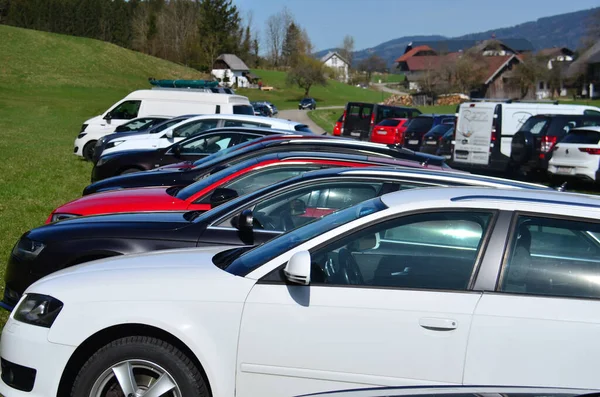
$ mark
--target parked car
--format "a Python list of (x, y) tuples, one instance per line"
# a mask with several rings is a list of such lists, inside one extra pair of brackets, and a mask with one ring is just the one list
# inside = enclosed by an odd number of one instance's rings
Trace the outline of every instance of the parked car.
[(352, 390), (330, 391), (322, 393), (311, 394), (312, 397), (438, 397), (442, 396), (447, 397), (470, 397), (491, 396), (516, 397), (584, 397), (598, 392), (594, 389), (545, 388), (531, 387), (505, 387), (483, 386), (421, 386), (362, 388)]
[(271, 102), (267, 101), (260, 101), (258, 102), (252, 102), (252, 105), (263, 105), (267, 107), (270, 111), (270, 112), (273, 116), (278, 114), (278, 110), (276, 106)]
[(171, 168), (159, 168), (152, 171), (128, 174), (101, 180), (104, 176), (103, 164), (97, 165), (92, 169), (92, 181), (96, 181), (84, 189), (83, 195), (114, 189), (152, 186), (185, 186), (198, 180), (216, 169), (222, 169), (247, 159), (270, 153), (277, 153), (294, 151), (325, 152), (348, 154), (359, 154), (424, 162), (433, 167), (448, 167), (442, 158), (430, 155), (417, 153), (401, 148), (324, 136), (288, 135), (284, 136), (270, 136), (261, 138), (226, 149), (193, 163), (188, 163), (188, 166), (179, 166)]
[(422, 140), (422, 144), (419, 151), (426, 153), (437, 154), (439, 146), (443, 136), (449, 131), (454, 131), (454, 123), (447, 122), (443, 124), (439, 124), (434, 127), (424, 135)]
[(536, 115), (529, 118), (512, 138), (510, 158), (511, 166), (511, 170), (518, 170), (523, 173), (538, 172), (547, 173), (548, 169), (548, 163), (552, 156), (554, 147), (572, 128), (592, 126), (600, 125), (600, 115), (567, 115), (550, 114), (546, 115)]
[(361, 140), (367, 141), (371, 140), (371, 134), (374, 126), (378, 124), (385, 119), (396, 118), (406, 118), (410, 119), (422, 113), (417, 108), (390, 106), (370, 103), (350, 102), (346, 104), (343, 116), (342, 136), (349, 137)]
[(549, 163), (548, 170), (549, 174), (557, 178), (577, 178), (589, 181), (596, 182), (600, 181), (600, 127), (585, 127), (570, 130), (554, 148), (552, 157)]
[(267, 105), (260, 103), (261, 104), (258, 103), (253, 105), (254, 111), (254, 116), (272, 117), (273, 115), (272, 111)]
[(455, 132), (455, 128), (453, 127), (445, 133), (439, 142), (438, 150), (436, 155), (444, 158), (448, 160), (452, 158), (453, 143)]
[(225, 127), (246, 127), (273, 128), (282, 130), (306, 132), (311, 132), (307, 125), (288, 120), (266, 117), (242, 115), (231, 115), (219, 114), (217, 115), (208, 115), (192, 117), (181, 123), (166, 129), (159, 134), (143, 134), (123, 137), (122, 140), (117, 140), (113, 141), (114, 146), (110, 148), (105, 148), (102, 155), (105, 155), (125, 150), (140, 149), (148, 149), (163, 148), (205, 131), (216, 128)]
[[(230, 166), (220, 171), (212, 173), (185, 187), (171, 186), (146, 187), (106, 191), (84, 196), (56, 208), (47, 219), (46, 223), (77, 216), (124, 212), (157, 211), (209, 211), (214, 204), (210, 199), (213, 192), (219, 188), (234, 189), (235, 196), (246, 194), (265, 186), (307, 171), (324, 168), (343, 167), (391, 166), (398, 167), (422, 167), (421, 163), (407, 160), (393, 160), (374, 156), (325, 153), (288, 152), (270, 154), (249, 159)], [(228, 199), (233, 197), (230, 192)]]
[(104, 149), (114, 147), (116, 142), (122, 140), (122, 138), (131, 134), (156, 134), (168, 128), (176, 125), (190, 118), (199, 115), (184, 115), (171, 118), (144, 130), (133, 132), (117, 132), (110, 134), (104, 136), (98, 140), (94, 148), (94, 153), (91, 161), (96, 164), (101, 156)]
[[(65, 218), (57, 222), (34, 229), (24, 234), (11, 255), (5, 276), (4, 307), (10, 310), (28, 286), (45, 275), (69, 266), (105, 257), (163, 249), (223, 244), (241, 245), (262, 243), (291, 228), (358, 202), (392, 191), (420, 187), (443, 186), (474, 186), (541, 189), (549, 189), (544, 186), (467, 174), (432, 170), (423, 165), (413, 164), (413, 168), (356, 168), (352, 169), (340, 168), (308, 172), (296, 177), (276, 182), (237, 198), (233, 198), (239, 186), (224, 188), (214, 192), (209, 200), (216, 206), (208, 212), (200, 211), (183, 212), (179, 211), (127, 213)], [(247, 225), (252, 229), (241, 233), (231, 221), (247, 209), (255, 212), (256, 220)], [(290, 207), (293, 198), (303, 200), (305, 212)], [(33, 254), (27, 252), (36, 249), (29, 243), (44, 248)], [(383, 163), (384, 159), (371, 160), (363, 156), (363, 161)], [(262, 178), (263, 174), (252, 174), (251, 179)], [(196, 186), (184, 192), (195, 191)], [(348, 159), (356, 156), (339, 156)], [(224, 203), (226, 197), (232, 200)]]
[(201, 114), (240, 114), (253, 115), (253, 110), (247, 98), (243, 96), (202, 92), (186, 89), (173, 89), (138, 90), (131, 93), (116, 103), (101, 115), (91, 118), (84, 123), (74, 143), (74, 154), (91, 160), (97, 140), (106, 135), (113, 132), (116, 127), (134, 118), (157, 114), (172, 117), (190, 113)]
[(336, 122), (332, 133), (333, 136), (340, 136), (342, 127), (343, 115), (341, 115)]
[(407, 127), (409, 119), (403, 118), (392, 118), (390, 119), (385, 119), (378, 123), (373, 129), (370, 140), (377, 143), (404, 145), (404, 133)]
[(540, 114), (587, 115), (600, 116), (600, 108), (591, 106), (551, 103), (539, 103), (485, 100), (476, 102), (465, 102), (457, 108), (456, 138), (452, 162), (456, 167), (467, 170), (478, 170), (506, 172), (510, 166), (512, 142), (513, 137), (530, 117)]
[(265, 136), (299, 134), (296, 132), (266, 128), (254, 128), (231, 127), (227, 128), (219, 128), (205, 131), (165, 148), (155, 149), (126, 150), (102, 156), (100, 161), (94, 166), (92, 182), (115, 176), (141, 171), (145, 171), (171, 164), (187, 161), (193, 162), (211, 155), (225, 149)]
[[(111, 258), (61, 271), (30, 286), (4, 328), (0, 344), (5, 374), (0, 390), (4, 396), (18, 395), (16, 388), (30, 389), (32, 395), (55, 395), (59, 388), (77, 396), (95, 395), (94, 385), (105, 385), (124, 395), (141, 387), (140, 372), (155, 395), (164, 390), (185, 396), (210, 394), (216, 396), (279, 396), (321, 392), (343, 387), (348, 389), (372, 386), (428, 384), (505, 385), (523, 384), (597, 389), (599, 382), (595, 365), (600, 317), (597, 310), (600, 285), (592, 281), (598, 277), (600, 199), (591, 196), (539, 191), (449, 187), (406, 190), (382, 195), (308, 223), (301, 218), (301, 226), (254, 248), (222, 245)], [(238, 214), (233, 224), (232, 213), (215, 222), (217, 234), (238, 225), (240, 234), (247, 233), (254, 222), (263, 226), (285, 218), (265, 214), (281, 211), (297, 219), (310, 208), (297, 201), (313, 192), (309, 189), (279, 201), (262, 199), (260, 209)], [(92, 217), (61, 221), (74, 240), (89, 230), (82, 225)], [(368, 184), (352, 195), (342, 191), (340, 196), (359, 200), (374, 194), (375, 187)], [(44, 248), (26, 241), (18, 247), (44, 255)], [(122, 215), (110, 215), (104, 220), (106, 229)], [(154, 236), (164, 236), (167, 223), (160, 233), (154, 226)], [(61, 222), (44, 227), (60, 231)], [(198, 231), (188, 237), (195, 243), (198, 239)], [(558, 357), (569, 357), (568, 365)]]
[(412, 120), (405, 130), (404, 137), (404, 147), (413, 150), (418, 151), (421, 147), (423, 143), (423, 139), (424, 135), (440, 124), (453, 124), (456, 116), (447, 114), (421, 114)]
[(316, 102), (314, 98), (303, 98), (300, 102), (298, 106), (299, 111), (300, 110), (311, 109), (313, 110), (316, 109)]

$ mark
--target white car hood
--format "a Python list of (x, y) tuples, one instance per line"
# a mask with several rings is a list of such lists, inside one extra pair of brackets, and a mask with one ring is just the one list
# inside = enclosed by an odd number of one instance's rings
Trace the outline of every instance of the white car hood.
[(84, 124), (100, 124), (105, 123), (104, 118), (103, 120), (102, 115), (98, 115), (98, 116), (93, 117), (85, 121)]
[[(50, 295), (64, 302), (132, 300), (156, 300), (158, 296), (172, 300), (213, 300), (216, 296), (224, 294), (220, 300), (240, 301), (255, 281), (232, 275), (222, 270), (213, 264), (212, 259), (214, 255), (225, 250), (240, 246), (218, 246), (205, 248), (178, 249), (115, 257), (99, 260), (68, 268), (52, 274), (38, 281), (28, 288), (26, 293), (36, 293)], [(239, 284), (249, 284), (247, 288), (229, 286)], [(237, 289), (237, 293), (229, 293)]]

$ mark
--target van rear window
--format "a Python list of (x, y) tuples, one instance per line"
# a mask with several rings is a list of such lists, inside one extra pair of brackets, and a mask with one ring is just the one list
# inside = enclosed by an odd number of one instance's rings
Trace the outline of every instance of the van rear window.
[(575, 130), (568, 133), (559, 143), (578, 144), (598, 144), (600, 141), (600, 132), (589, 130)]
[(252, 106), (248, 105), (234, 105), (233, 108), (233, 114), (250, 115), (254, 115), (254, 110)]

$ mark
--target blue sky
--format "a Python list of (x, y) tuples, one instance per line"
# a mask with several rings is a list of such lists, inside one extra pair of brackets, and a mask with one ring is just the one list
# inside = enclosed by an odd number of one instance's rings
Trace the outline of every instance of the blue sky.
[(405, 0), (234, 0), (244, 17), (249, 9), (253, 11), (253, 25), (261, 31), (261, 40), (265, 29), (265, 22), (269, 16), (287, 6), (301, 26), (307, 29), (316, 50), (320, 50), (338, 46), (346, 33), (354, 36), (357, 50), (375, 46), (385, 41), (408, 35), (431, 34), (439, 34), (452, 37), (496, 28), (507, 27), (542, 17), (581, 10), (600, 6), (600, 0)]

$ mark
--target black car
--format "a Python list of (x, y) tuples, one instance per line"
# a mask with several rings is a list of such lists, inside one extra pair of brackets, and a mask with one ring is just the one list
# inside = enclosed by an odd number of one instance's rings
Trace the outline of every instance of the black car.
[(421, 114), (419, 110), (415, 108), (385, 105), (359, 102), (348, 102), (345, 107), (342, 120), (342, 136), (365, 141), (371, 141), (371, 137), (374, 126), (386, 119), (404, 118), (411, 119)]
[(301, 110), (305, 109), (309, 109), (313, 110), (316, 109), (316, 102), (314, 98), (303, 98), (300, 102), (298, 106), (298, 109)]
[(438, 150), (435, 155), (442, 157), (446, 159), (450, 159), (452, 155), (452, 142), (454, 138), (454, 134), (455, 130), (454, 127), (445, 133), (439, 142)]
[(422, 144), (423, 136), (434, 127), (440, 124), (454, 123), (455, 119), (455, 115), (445, 114), (440, 115), (432, 114), (422, 114), (414, 118), (413, 118), (405, 131), (404, 140), (404, 147), (414, 150), (419, 150)]
[(426, 153), (437, 154), (438, 148), (442, 137), (449, 131), (454, 131), (454, 123), (446, 123), (444, 124), (440, 124), (434, 127), (428, 132), (424, 135), (421, 146), (420, 151)]
[(122, 175), (99, 181), (99, 172), (97, 165), (92, 172), (92, 180), (98, 180), (84, 189), (83, 195), (109, 190), (138, 187), (153, 186), (186, 186), (208, 175), (216, 170), (220, 170), (244, 160), (270, 153), (295, 151), (318, 152), (330, 152), (344, 154), (365, 154), (375, 156), (417, 161), (439, 166), (447, 166), (442, 158), (426, 154), (418, 153), (398, 147), (369, 143), (357, 142), (352, 140), (333, 137), (295, 134), (291, 136), (278, 135), (261, 138), (228, 148), (198, 161), (194, 163), (193, 167), (181, 168), (159, 168), (149, 171)]
[(268, 117), (272, 117), (273, 115), (270, 108), (267, 105), (263, 104), (254, 104), (253, 107), (254, 111), (254, 115), (259, 116)]
[[(14, 307), (24, 290), (35, 281), (55, 271), (84, 262), (112, 256), (166, 249), (215, 245), (249, 245), (260, 244), (283, 232), (300, 226), (312, 220), (377, 196), (402, 189), (433, 186), (507, 186), (519, 188), (537, 188), (534, 185), (455, 172), (378, 167), (374, 168), (339, 168), (314, 171), (281, 181), (221, 204), (224, 197), (234, 197), (236, 192), (229, 189), (216, 189), (209, 200), (213, 208), (211, 211), (127, 213), (70, 218), (33, 229), (22, 236), (11, 253), (5, 276), (6, 285), (3, 302), (5, 309)], [(538, 189), (548, 189), (542, 185)]]
[(103, 150), (114, 147), (115, 143), (114, 142), (124, 137), (128, 137), (134, 134), (153, 134), (158, 133), (168, 128), (197, 115), (183, 115), (177, 117), (171, 118), (147, 127), (147, 128), (136, 131), (120, 131), (119, 128), (124, 126), (119, 126), (115, 132), (116, 133), (109, 134), (99, 139), (96, 143), (92, 159), (93, 163), (97, 163), (102, 154)]
[(512, 138), (510, 158), (511, 169), (520, 171), (521, 173), (540, 172), (545, 175), (548, 168), (548, 163), (552, 156), (552, 152), (555, 145), (573, 128), (589, 126), (596, 126), (600, 125), (600, 116), (586, 115), (566, 115), (551, 114), (547, 115), (536, 115), (529, 118)]
[(99, 181), (113, 176), (122, 175), (134, 172), (150, 170), (165, 165), (186, 161), (194, 161), (211, 155), (223, 149), (229, 148), (241, 143), (247, 142), (260, 137), (282, 134), (294, 134), (296, 132), (264, 128), (231, 127), (214, 129), (205, 131), (165, 148), (152, 149), (127, 150), (103, 155), (93, 168), (91, 182)]

